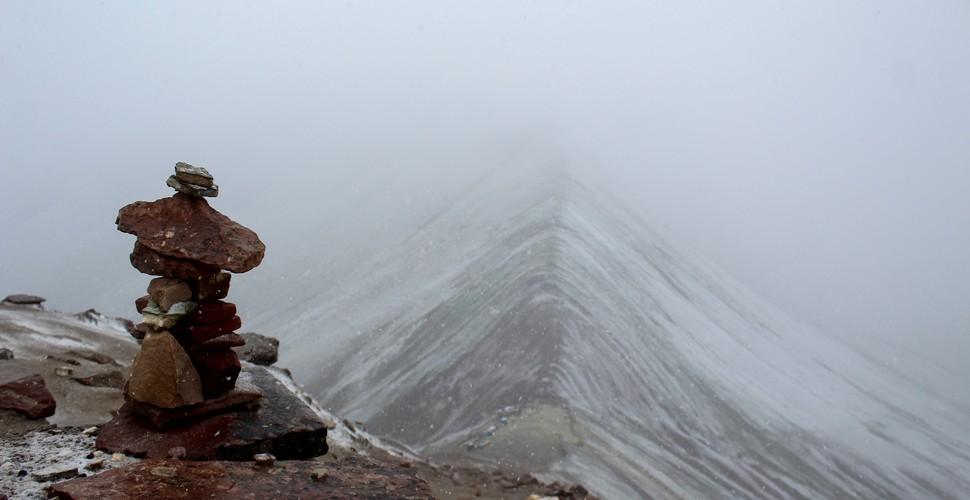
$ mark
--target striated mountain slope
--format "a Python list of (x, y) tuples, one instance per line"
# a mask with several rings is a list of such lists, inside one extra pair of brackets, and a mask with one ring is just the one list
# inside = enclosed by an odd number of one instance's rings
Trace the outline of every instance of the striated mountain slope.
[(399, 441), (434, 459), (485, 464), (579, 481), (605, 497), (836, 497), (850, 495), (887, 498), (957, 496), (970, 488), (970, 441), (960, 429), (968, 414), (819, 331), (792, 319), (709, 265), (677, 250), (589, 167), (571, 165), (553, 148), (511, 157), (506, 165), (470, 183), (454, 197), (435, 196), (376, 222), (375, 238), (355, 240), (352, 253), (320, 233), (319, 260), (310, 251), (274, 271), (297, 279), (260, 286), (261, 293), (303, 297), (255, 320), (255, 324), (284, 339), (282, 358), (326, 407), (366, 424), (372, 433)]

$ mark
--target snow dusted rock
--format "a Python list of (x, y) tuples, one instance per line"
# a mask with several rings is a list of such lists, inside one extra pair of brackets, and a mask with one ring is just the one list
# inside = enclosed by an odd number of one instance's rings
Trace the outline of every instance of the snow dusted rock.
[(204, 199), (177, 194), (171, 197), (149, 202), (138, 201), (120, 209), (116, 223), (119, 230), (137, 236), (140, 244), (158, 253), (171, 258), (192, 260), (211, 267), (239, 273), (246, 272), (260, 264), (265, 251), (265, 246), (253, 231), (235, 222), (209, 206)]
[(202, 384), (199, 375), (188, 356), (172, 335), (167, 332), (157, 332), (146, 335), (139, 352), (132, 365), (131, 374), (124, 390), (126, 396), (134, 400), (162, 408), (171, 408), (203, 402)]
[(0, 360), (7, 360), (14, 359), (14, 353), (10, 349), (4, 348), (0, 348)]
[(54, 415), (56, 408), (56, 403), (40, 374), (25, 372), (22, 368), (4, 361), (0, 366), (0, 409), (14, 410), (23, 414), (32, 419), (39, 419)]
[(51, 425), (30, 431), (5, 433), (0, 441), (0, 491), (15, 499), (34, 499), (47, 498), (43, 491), (53, 481), (59, 481), (69, 477), (125, 466), (138, 460), (123, 456), (118, 461), (110, 460), (103, 452), (97, 451), (94, 446), (95, 438), (78, 428), (61, 428)]

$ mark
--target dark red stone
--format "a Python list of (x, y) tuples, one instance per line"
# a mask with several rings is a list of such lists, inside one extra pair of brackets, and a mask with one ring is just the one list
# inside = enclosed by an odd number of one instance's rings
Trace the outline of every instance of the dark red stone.
[(169, 257), (161, 254), (142, 244), (137, 240), (130, 258), (131, 263), (138, 271), (151, 275), (177, 278), (184, 280), (196, 279), (217, 274), (220, 270), (201, 263), (189, 260)]
[[(416, 475), (414, 470), (356, 455), (351, 455), (329, 463), (310, 461), (277, 461), (273, 466), (255, 467), (250, 463), (217, 461), (203, 462), (188, 462), (172, 459), (152, 459), (89, 477), (78, 478), (55, 484), (48, 489), (49, 495), (64, 499), (78, 499), (97, 498), (106, 500), (141, 499), (149, 500), (210, 498), (220, 500), (279, 498), (296, 498), (308, 500), (329, 499), (337, 500), (378, 498), (392, 500), (434, 498), (428, 484)], [(327, 472), (326, 480), (313, 480), (313, 472), (325, 468)]]
[(0, 363), (0, 409), (15, 410), (32, 419), (40, 419), (53, 415), (56, 410), (56, 403), (40, 374), (27, 372), (10, 362)]
[(221, 301), (200, 303), (192, 313), (183, 320), (193, 325), (212, 324), (230, 320), (235, 316), (237, 310), (235, 304)]
[(189, 338), (197, 342), (201, 342), (233, 332), (242, 326), (241, 320), (238, 316), (234, 316), (228, 320), (219, 323), (198, 325), (180, 324), (169, 330), (178, 337)]
[(197, 371), (202, 382), (203, 395), (207, 398), (216, 397), (234, 388), (236, 380), (241, 369), (241, 364), (235, 352), (230, 349), (208, 351), (198, 351), (188, 354)]
[(126, 403), (119, 409), (117, 414), (99, 433), (96, 443), (97, 448), (109, 451), (153, 458), (165, 458), (169, 450), (176, 447), (185, 447), (187, 460), (212, 460), (217, 456), (219, 448), (230, 438), (229, 427), (234, 418), (229, 414), (211, 415), (207, 417), (159, 428), (138, 412), (131, 403)]
[(139, 314), (143, 312), (142, 311), (147, 305), (151, 299), (151, 295), (146, 295), (136, 299), (135, 302), (136, 309)]
[(131, 336), (137, 340), (142, 340), (147, 334), (151, 328), (145, 323), (139, 323), (131, 326), (128, 331)]
[(220, 300), (226, 298), (229, 292), (232, 274), (224, 271), (215, 275), (190, 281), (189, 283), (194, 295), (196, 301), (202, 303)]
[(246, 272), (260, 264), (265, 251), (265, 246), (253, 231), (233, 221), (209, 206), (204, 199), (177, 194), (171, 197), (159, 199), (153, 202), (135, 202), (120, 209), (116, 223), (120, 231), (136, 235), (141, 244), (168, 257), (197, 261), (207, 266), (239, 273)]
[(247, 343), (243, 337), (235, 333), (228, 334), (219, 336), (203, 342), (197, 342), (188, 337), (177, 338), (187, 353), (204, 351), (223, 350), (243, 346)]

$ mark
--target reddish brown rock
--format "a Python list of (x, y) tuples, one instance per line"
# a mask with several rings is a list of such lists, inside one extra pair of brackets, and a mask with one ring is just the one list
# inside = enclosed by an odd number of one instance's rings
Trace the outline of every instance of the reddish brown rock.
[(198, 373), (201, 380), (203, 392), (207, 398), (216, 397), (230, 390), (234, 387), (241, 368), (241, 364), (235, 352), (230, 349), (208, 351), (198, 351), (188, 354)]
[(223, 271), (218, 274), (193, 280), (189, 282), (197, 301), (200, 302), (208, 302), (220, 300), (226, 298), (228, 294), (232, 275), (228, 272)]
[(136, 235), (141, 244), (161, 254), (172, 258), (196, 261), (210, 267), (241, 273), (256, 267), (263, 258), (265, 247), (254, 232), (230, 219), (209, 206), (205, 199), (178, 194), (168, 198), (159, 199), (153, 202), (135, 202), (120, 209), (116, 223), (120, 231)]
[(181, 447), (186, 450), (185, 460), (211, 460), (215, 459), (221, 446), (229, 439), (229, 427), (233, 420), (233, 416), (229, 414), (219, 414), (168, 425), (155, 425), (131, 404), (126, 403), (118, 411), (117, 415), (99, 431), (96, 443), (97, 448), (112, 453), (122, 453), (133, 456), (153, 458), (166, 458), (170, 449)]
[(197, 325), (180, 325), (171, 331), (176, 335), (186, 339), (190, 338), (197, 342), (201, 342), (233, 332), (242, 326), (241, 320), (238, 316), (234, 316), (228, 320), (217, 323)]
[(151, 295), (146, 295), (141, 297), (140, 297), (135, 300), (136, 311), (140, 314), (142, 311), (148, 304), (151, 299)]
[(160, 277), (152, 280), (149, 284), (147, 291), (150, 297), (154, 299), (158, 305), (163, 311), (168, 311), (175, 304), (180, 302), (187, 301), (193, 297), (192, 291), (187, 283), (174, 278)]
[(327, 454), (326, 426), (306, 404), (264, 368), (254, 367), (240, 375), (240, 390), (245, 390), (251, 382), (264, 396), (256, 409), (202, 417), (157, 428), (126, 403), (114, 419), (102, 428), (97, 439), (97, 447), (105, 451), (164, 459), (170, 449), (180, 446), (186, 448), (190, 460), (251, 460), (256, 453), (271, 453), (283, 460), (301, 460)]
[(195, 310), (185, 319), (188, 323), (195, 325), (212, 324), (223, 322), (232, 319), (235, 315), (237, 310), (235, 304), (222, 301), (199, 303)]
[(124, 388), (125, 397), (162, 408), (171, 408), (203, 402), (202, 385), (197, 372), (187, 354), (171, 334), (165, 331), (146, 335), (138, 355), (133, 362), (129, 379)]
[(255, 467), (249, 463), (215, 461), (190, 463), (176, 460), (149, 460), (89, 477), (74, 479), (53, 485), (49, 490), (50, 495), (63, 499), (99, 498), (107, 500), (124, 499), (188, 499), (207, 498), (231, 500), (272, 498), (329, 499), (341, 500), (366, 498), (395, 499), (434, 499), (429, 486), (411, 470), (359, 456), (349, 456), (327, 464), (328, 476), (326, 481), (315, 481), (312, 477), (314, 470), (321, 468), (321, 463), (310, 461), (277, 461), (273, 466)]
[(143, 340), (147, 333), (149, 332), (150, 328), (147, 324), (143, 323), (138, 323), (127, 329), (131, 336), (137, 340)]
[(11, 363), (0, 363), (0, 409), (14, 410), (32, 419), (40, 419), (53, 415), (56, 410), (56, 403), (51, 393), (47, 388), (43, 378), (38, 373), (30, 373)]
[(194, 341), (191, 337), (176, 337), (185, 350), (189, 354), (196, 352), (204, 351), (223, 350), (243, 346), (247, 343), (243, 337), (235, 333), (231, 333), (223, 335), (201, 342)]
[(197, 279), (216, 275), (220, 270), (201, 263), (185, 259), (167, 257), (136, 241), (133, 251), (130, 256), (130, 263), (140, 272), (151, 275), (177, 278), (182, 280)]

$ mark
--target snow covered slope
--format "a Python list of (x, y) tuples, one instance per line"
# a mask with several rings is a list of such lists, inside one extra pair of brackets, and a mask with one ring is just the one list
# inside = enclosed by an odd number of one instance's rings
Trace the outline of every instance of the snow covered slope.
[[(577, 481), (606, 498), (657, 497), (957, 497), (970, 490), (970, 439), (964, 429), (968, 410), (948, 403), (820, 331), (792, 319), (707, 263), (676, 249), (589, 166), (572, 164), (552, 148), (515, 156), (502, 166), (447, 196), (429, 195), (395, 214), (371, 222), (372, 238), (329, 239), (327, 223), (299, 236), (307, 244), (267, 275), (288, 278), (249, 287), (284, 304), (252, 316), (250, 323), (282, 340), (282, 360), (325, 406), (346, 417), (364, 422), (372, 433), (399, 441), (437, 460), (477, 462)], [(348, 197), (348, 207), (366, 206), (367, 199)]]

